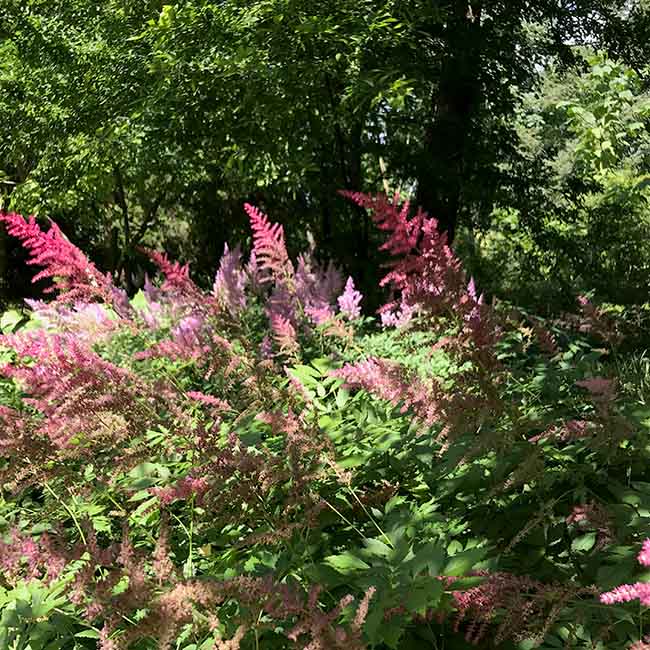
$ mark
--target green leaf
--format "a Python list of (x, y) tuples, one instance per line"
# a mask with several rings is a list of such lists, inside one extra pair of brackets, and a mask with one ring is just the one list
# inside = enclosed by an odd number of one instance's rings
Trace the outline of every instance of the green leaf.
[(357, 454), (348, 456), (339, 461), (338, 464), (343, 469), (355, 467), (362, 465), (368, 460), (368, 455)]
[(438, 602), (444, 590), (442, 581), (435, 579), (428, 578), (425, 580), (408, 585), (407, 592), (404, 601), (404, 605), (409, 611), (423, 614), (427, 608), (437, 605)]
[(596, 532), (590, 532), (578, 537), (573, 540), (571, 545), (571, 549), (576, 552), (585, 552), (591, 550), (595, 544), (596, 540)]
[(339, 555), (332, 555), (325, 558), (324, 561), (341, 573), (345, 574), (356, 571), (370, 568), (368, 564), (349, 551), (346, 551)]
[(412, 559), (408, 563), (408, 567), (413, 575), (417, 575), (427, 567), (431, 575), (439, 575), (446, 556), (445, 550), (442, 546), (431, 543), (429, 543), (417, 551)]
[(387, 623), (383, 626), (381, 637), (383, 642), (391, 649), (395, 650), (399, 647), (399, 643), (404, 633), (404, 628), (391, 621)]
[(12, 309), (3, 313), (0, 319), (0, 330), (6, 334), (14, 332), (20, 323), (25, 320), (24, 316), (17, 310)]
[(382, 557), (387, 558), (391, 556), (393, 549), (382, 541), (373, 538), (364, 540), (365, 550), (368, 555)]
[(475, 548), (467, 550), (452, 557), (446, 565), (441, 575), (450, 576), (461, 576), (467, 573), (479, 562), (483, 559), (486, 553), (486, 549)]
[(374, 598), (370, 603), (369, 611), (364, 624), (364, 631), (370, 642), (373, 646), (379, 643), (380, 640), (378, 632), (383, 621), (383, 616), (385, 609), (383, 599)]
[(348, 401), (350, 396), (349, 391), (341, 387), (336, 394), (336, 404), (339, 409), (343, 408)]
[(133, 308), (139, 311), (146, 311), (148, 308), (148, 302), (144, 293), (142, 290), (139, 290), (130, 301)]
[(294, 366), (291, 370), (292, 374), (299, 378), (299, 379), (309, 381), (314, 379), (318, 379), (321, 375), (319, 371), (313, 367), (301, 364)]
[(329, 358), (319, 358), (311, 361), (312, 366), (316, 369), (319, 374), (315, 376), (317, 376), (326, 374), (333, 369), (332, 362)]

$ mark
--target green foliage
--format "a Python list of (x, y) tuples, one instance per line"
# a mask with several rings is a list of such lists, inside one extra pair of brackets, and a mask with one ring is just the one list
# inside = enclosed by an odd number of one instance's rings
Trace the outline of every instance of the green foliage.
[[(304, 355), (302, 362), (287, 369), (289, 375), (303, 387), (303, 417), (334, 446), (336, 467), (320, 466), (319, 478), (310, 484), (323, 506), (317, 522), (285, 537), (272, 538), (282, 520), (283, 484), (263, 496), (267, 522), (251, 513), (213, 515), (209, 504), (193, 498), (177, 500), (162, 508), (153, 490), (173, 485), (195, 467), (195, 452), (183, 452), (183, 437), (163, 424), (146, 431), (135, 443), (146, 451), (146, 459), (127, 471), (117, 470), (107, 483), (100, 473), (100, 458), (79, 470), (74, 485), (57, 478), (4, 502), (1, 513), (5, 529), (19, 525), (27, 532), (65, 530), (70, 540), (83, 540), (94, 531), (103, 545), (118, 540), (125, 523), (135, 549), (152, 554), (164, 519), (170, 538), (170, 557), (185, 579), (277, 575), (287, 584), (324, 586), (323, 604), (333, 604), (345, 593), (360, 595), (373, 586), (377, 591), (369, 606), (363, 634), (370, 647), (404, 650), (426, 643), (461, 649), (471, 647), (445, 623), (435, 623), (429, 613), (438, 612), (454, 621), (454, 593), (481, 585), (481, 571), (504, 571), (530, 575), (543, 582), (575, 584), (607, 590), (638, 576), (635, 559), (639, 540), (650, 533), (650, 498), (647, 449), (650, 416), (645, 399), (648, 372), (643, 357), (630, 361), (558, 326), (552, 330), (560, 347), (552, 357), (541, 353), (530, 326), (541, 322), (532, 316), (512, 323), (499, 346), (499, 357), (508, 369), (507, 383), (500, 388), (520, 414), (510, 425), (527, 432), (523, 438), (498, 430), (500, 450), (458, 461), (471, 448), (463, 444), (441, 457), (436, 430), (425, 429), (396, 408), (362, 391), (348, 391), (329, 372), (344, 358), (380, 354), (453, 383), (456, 370), (445, 352), (426, 353), (433, 340), (427, 332), (389, 330), (358, 335), (351, 347), (320, 358)], [(92, 648), (98, 632), (62, 594), (64, 584), (32, 581), (5, 588), (0, 632), (10, 648)], [(635, 434), (605, 441), (603, 448), (584, 446), (579, 439), (561, 446), (551, 438), (539, 442), (539, 452), (526, 438), (545, 429), (549, 422), (588, 415), (595, 405), (575, 383), (587, 377), (619, 375), (623, 397), (617, 407), (634, 423)], [(600, 647), (603, 626), (609, 629), (606, 648), (623, 648), (635, 634), (631, 608), (603, 608), (588, 596), (568, 600), (544, 639), (522, 647)], [(205, 380), (194, 363), (160, 359), (136, 362), (133, 354), (164, 338), (165, 327), (160, 332), (118, 333), (96, 347), (105, 357), (135, 369), (143, 376), (172, 377), (178, 389), (225, 395), (236, 407), (237, 391), (222, 375)], [(284, 453), (283, 439), (245, 413), (235, 420), (225, 419), (218, 434), (223, 442), (233, 432), (245, 450), (273, 458)], [(260, 618), (254, 638), (247, 636), (242, 648), (280, 649), (279, 628)], [(176, 639), (177, 648), (210, 647), (212, 636), (202, 631), (199, 614)], [(605, 521), (570, 521), (573, 507), (593, 503), (609, 514)], [(220, 607), (221, 633), (232, 635), (233, 604)], [(279, 375), (266, 387), (290, 402), (286, 379)], [(71, 581), (89, 559), (82, 557), (63, 581)], [(356, 608), (343, 609), (341, 623), (352, 622)], [(116, 584), (113, 589), (115, 599), (126, 585)], [(15, 313), (3, 319), (13, 327)], [(132, 302), (143, 309), (142, 296)]]
[[(512, 189), (526, 194), (537, 174), (534, 166), (511, 173), (518, 160), (516, 114), (523, 93), (534, 89), (549, 62), (572, 60), (567, 42), (588, 42), (626, 51), (639, 40), (646, 15), (638, 3), (579, 1), (568, 11), (558, 10), (555, 2), (495, 2), (488, 5), (446, 1), (431, 6), (418, 0), (302, 3), (278, 0), (245, 3), (187, 0), (160, 5), (152, 0), (50, 3), (39, 0), (6, 0), (0, 8), (0, 158), (0, 202), (18, 211), (53, 217), (108, 270), (122, 277), (129, 290), (139, 283), (143, 262), (136, 249), (143, 243), (192, 260), (200, 276), (208, 277), (225, 240), (245, 236), (240, 204), (252, 197), (288, 225), (298, 245), (313, 233), (325, 254), (333, 254), (360, 279), (365, 292), (372, 285), (370, 233), (365, 215), (347, 210), (336, 198), (336, 190), (373, 191), (381, 187), (407, 191), (452, 233), (458, 220), (468, 227), (481, 226)], [(609, 164), (625, 143), (609, 126), (600, 134), (584, 135), (582, 147), (601, 147), (596, 164)], [(613, 116), (636, 82), (620, 77), (621, 98), (607, 109)], [(595, 115), (589, 106), (573, 104), (575, 129), (580, 129), (576, 115)], [(603, 72), (606, 82), (621, 72)], [(561, 243), (540, 244), (544, 252)], [(536, 205), (542, 211), (554, 202)]]
[(594, 290), (604, 299), (624, 304), (645, 302), (650, 286), (647, 279), (650, 262), (645, 244), (650, 234), (649, 188), (650, 100), (638, 74), (628, 67), (599, 54), (586, 56), (587, 70), (581, 74), (549, 71), (541, 92), (528, 97), (519, 121), (520, 145), (524, 157), (520, 171), (538, 176), (530, 180), (532, 191), (512, 199), (494, 212), (493, 228), (489, 232), (476, 234), (468, 251), (477, 261), (477, 274), (497, 292), (506, 293), (518, 301), (567, 307), (578, 293)]
[(64, 584), (45, 585), (35, 581), (18, 584), (9, 590), (0, 588), (0, 645), (9, 650), (58, 650), (66, 647), (72, 650), (81, 650), (91, 647), (92, 640), (100, 637), (96, 630), (81, 625), (79, 619), (73, 615), (64, 591)]

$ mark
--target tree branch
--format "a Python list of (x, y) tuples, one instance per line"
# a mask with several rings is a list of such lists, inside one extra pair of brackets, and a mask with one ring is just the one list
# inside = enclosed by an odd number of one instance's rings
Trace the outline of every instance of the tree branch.
[(150, 227), (155, 223), (158, 210), (164, 197), (164, 192), (161, 192), (148, 209), (146, 217), (133, 237), (131, 241), (134, 246), (138, 245), (140, 241), (148, 229)]
[(114, 176), (116, 184), (115, 199), (122, 212), (125, 244), (125, 251), (128, 251), (130, 247), (130, 223), (129, 212), (125, 194), (123, 179), (121, 172), (118, 166), (114, 165)]

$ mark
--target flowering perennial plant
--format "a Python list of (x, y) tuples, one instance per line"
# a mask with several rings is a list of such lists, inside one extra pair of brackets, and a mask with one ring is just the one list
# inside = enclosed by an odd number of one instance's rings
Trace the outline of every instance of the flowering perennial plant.
[[(624, 584), (616, 587), (610, 591), (602, 593), (600, 597), (601, 602), (610, 605), (638, 600), (642, 606), (650, 607), (650, 583), (646, 582), (637, 582), (632, 584)], [(646, 567), (650, 566), (650, 539), (645, 539), (642, 548), (637, 557), (639, 564)]]
[(30, 254), (28, 264), (43, 267), (33, 278), (34, 282), (47, 278), (54, 280), (53, 286), (45, 288), (47, 292), (57, 292), (57, 299), (66, 302), (102, 300), (111, 305), (114, 298), (114, 287), (110, 276), (101, 274), (85, 255), (66, 238), (55, 223), (51, 223), (48, 232), (43, 232), (33, 216), (26, 220), (19, 214), (0, 212), (0, 220), (5, 226), (9, 234), (19, 239), (24, 247)]
[(337, 300), (340, 309), (343, 314), (350, 319), (358, 319), (361, 315), (361, 303), (363, 296), (355, 287), (354, 282), (352, 277), (348, 277), (345, 287), (344, 293), (339, 296)]
[(53, 226), (44, 234), (34, 220), (6, 214), (0, 220), (23, 242), (59, 294), (55, 302), (32, 302), (29, 323), (0, 337), (0, 602), (16, 601), (0, 619), (0, 640), (8, 624), (38, 631), (46, 620), (20, 604), (16, 594), (37, 584), (57, 598), (57, 620), (83, 647), (116, 650), (146, 648), (271, 650), (282, 647), (309, 650), (434, 647), (509, 647), (644, 648), (644, 633), (618, 610), (634, 600), (650, 605), (650, 594), (643, 576), (634, 577), (634, 551), (641, 566), (650, 566), (650, 490), (644, 462), (648, 440), (623, 380), (618, 381), (606, 356), (574, 333), (591, 337), (605, 333), (601, 311), (586, 305), (569, 332), (486, 302), (432, 218), (393, 197), (346, 194), (371, 211), (391, 259), (383, 284), (394, 296), (380, 311), (383, 330), (361, 317), (362, 293), (331, 264), (320, 264), (313, 250), (290, 259), (282, 227), (248, 204), (254, 246), (247, 261), (240, 247), (225, 247), (212, 287), (205, 291), (191, 279), (189, 268), (155, 252), (149, 254), (164, 275), (161, 283), (147, 278), (139, 294), (129, 299)]
[(226, 243), (219, 268), (215, 277), (212, 291), (213, 295), (217, 297), (221, 305), (234, 316), (246, 308), (246, 295), (245, 291), (248, 279), (246, 273), (241, 264), (241, 249), (237, 245), (231, 252)]

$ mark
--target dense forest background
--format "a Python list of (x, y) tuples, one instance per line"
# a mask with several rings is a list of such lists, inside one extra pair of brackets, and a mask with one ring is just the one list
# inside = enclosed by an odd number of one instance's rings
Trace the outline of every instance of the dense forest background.
[[(594, 289), (601, 299), (623, 304), (646, 302), (648, 289), (650, 208), (649, 83), (650, 4), (641, 0), (513, 0), (505, 1), (335, 0), (184, 1), (167, 4), (152, 0), (4, 0), (0, 9), (0, 201), (7, 209), (56, 220), (76, 243), (131, 291), (142, 284), (146, 261), (137, 249), (145, 244), (190, 262), (198, 280), (211, 278), (226, 239), (247, 241), (244, 201), (255, 203), (285, 225), (290, 247), (297, 251), (313, 240), (322, 255), (336, 258), (369, 294), (378, 274), (368, 215), (339, 196), (337, 190), (398, 192), (436, 218), (487, 292), (539, 308), (570, 306), (578, 293)], [(3, 301), (10, 302), (32, 292), (17, 247), (2, 235), (0, 257)]]

